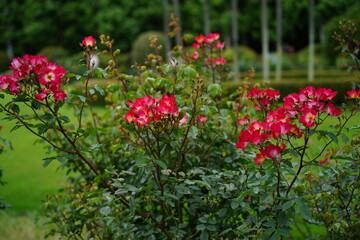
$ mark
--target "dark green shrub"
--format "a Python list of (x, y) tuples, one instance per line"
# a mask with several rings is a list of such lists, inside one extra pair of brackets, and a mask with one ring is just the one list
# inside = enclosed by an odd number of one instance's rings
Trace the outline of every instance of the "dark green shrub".
[(69, 52), (65, 49), (61, 47), (55, 46), (48, 46), (39, 51), (38, 55), (41, 55), (46, 57), (50, 60), (49, 61), (55, 62), (62, 65), (65, 58), (69, 56)]
[(11, 62), (10, 58), (7, 55), (4, 51), (0, 51), (0, 72), (3, 72), (7, 70)]
[[(309, 52), (309, 48), (308, 46), (300, 50), (295, 53), (295, 58), (296, 64), (298, 69), (307, 69), (308, 64)], [(315, 69), (325, 69), (327, 68), (327, 64), (322, 54), (322, 49), (321, 45), (317, 44), (315, 46), (315, 54), (314, 59)]]
[(164, 33), (154, 31), (151, 31), (143, 33), (137, 37), (133, 44), (132, 49), (131, 56), (132, 62), (135, 62), (139, 64), (144, 64), (146, 59), (146, 55), (151, 54), (155, 54), (155, 50), (153, 49), (149, 46), (150, 40), (150, 38), (155, 36), (157, 39), (157, 46), (162, 45), (163, 47), (159, 54), (161, 55), (164, 60), (166, 55), (166, 54), (164, 46), (165, 46), (166, 41), (166, 37)]
[[(333, 38), (334, 31), (338, 30), (339, 28), (339, 21), (345, 19), (351, 20), (353, 22), (357, 25), (360, 23), (359, 11), (358, 10), (360, 7), (360, 3), (356, 3), (353, 7), (350, 7), (348, 11), (341, 16), (335, 17), (329, 21), (326, 25), (324, 30), (325, 42), (323, 49), (324, 55), (327, 57), (324, 59), (328, 64), (335, 65), (336, 63), (336, 58), (339, 54), (341, 49), (337, 49), (338, 45), (339, 45), (337, 41)], [(360, 37), (360, 31), (358, 31), (357, 39), (358, 38)], [(336, 50), (338, 51), (333, 51)]]

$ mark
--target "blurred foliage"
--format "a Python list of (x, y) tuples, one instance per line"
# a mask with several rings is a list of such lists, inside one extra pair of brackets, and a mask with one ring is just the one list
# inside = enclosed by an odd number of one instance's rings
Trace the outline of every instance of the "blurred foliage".
[[(323, 47), (323, 51), (326, 57), (327, 62), (330, 64), (334, 65), (335, 63), (336, 57), (339, 53), (341, 49), (338, 48), (339, 44), (334, 38), (333, 35), (334, 31), (338, 29), (339, 27), (339, 21), (340, 21), (346, 18), (347, 19), (351, 20), (357, 25), (359, 25), (360, 21), (359, 12), (360, 7), (360, 3), (356, 3), (350, 8), (346, 11), (344, 15), (335, 17), (330, 20), (326, 25), (324, 31), (325, 43)], [(360, 35), (360, 31), (358, 31), (357, 34), (357, 39), (359, 39)], [(339, 51), (334, 51), (336, 49)]]
[(7, 56), (6, 52), (2, 51), (0, 51), (0, 72), (3, 72), (7, 70), (11, 62), (10, 58)]
[[(76, 52), (76, 44), (85, 36), (97, 36), (102, 33), (110, 35), (117, 39), (121, 39), (115, 48), (119, 48), (124, 52), (130, 51), (132, 43), (137, 36), (147, 31), (163, 31), (162, 0), (156, 0), (149, 1), (143, 0), (130, 1), (122, 0), (104, 0), (91, 2), (83, 0), (73, 1), (67, 0), (61, 1), (49, 0), (45, 1), (23, 0), (5, 0), (0, 2), (0, 8), (5, 10), (0, 13), (0, 31), (4, 34), (0, 41), (0, 46), (12, 45), (16, 56), (22, 55), (26, 53), (35, 54), (46, 46), (60, 46), (71, 52)], [(283, 1), (283, 42), (288, 44), (296, 50), (304, 48), (307, 44), (308, 27), (305, 19), (308, 14), (308, 1)], [(260, 31), (260, 4), (258, 0), (250, 0), (246, 1), (239, 1), (238, 17), (239, 21), (239, 43), (260, 51), (261, 46)], [(320, 32), (325, 24), (332, 24), (332, 19), (347, 16), (359, 19), (357, 11), (359, 5), (354, 5), (359, 1), (355, 0), (340, 1), (336, 0), (319, 0), (316, 4), (316, 14), (317, 18), (316, 31)], [(209, 0), (210, 12), (211, 31), (221, 33), (229, 44), (231, 32), (231, 10), (230, 1), (214, 0)], [(184, 32), (196, 34), (203, 32), (203, 1), (197, 1), (181, 0), (180, 4), (181, 10), (181, 25)], [(270, 51), (275, 50), (275, 26), (276, 22), (275, 13), (275, 0), (268, 0)], [(324, 32), (327, 43), (326, 48), (327, 56), (332, 56), (329, 61), (335, 62), (332, 54), (334, 47), (331, 38), (331, 30)], [(174, 10), (169, 1), (169, 12)], [(322, 38), (318, 35), (316, 41), (319, 42)], [(338, 20), (333, 20), (333, 24), (337, 24)], [(298, 21), (303, 18), (305, 21)]]
[[(132, 47), (132, 54), (131, 56), (132, 62), (135, 62), (139, 64), (144, 64), (146, 60), (148, 54), (154, 54), (156, 53), (154, 49), (150, 47), (150, 39), (154, 37), (157, 39), (157, 46), (161, 45), (164, 47), (165, 45), (166, 43), (166, 35), (160, 32), (151, 31), (140, 34), (135, 40)], [(160, 51), (160, 57), (161, 55), (164, 60), (166, 54), (164, 48), (162, 48)]]

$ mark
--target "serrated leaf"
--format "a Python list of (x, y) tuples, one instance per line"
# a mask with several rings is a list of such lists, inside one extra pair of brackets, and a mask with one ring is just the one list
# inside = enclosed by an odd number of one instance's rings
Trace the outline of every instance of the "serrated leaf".
[(83, 95), (78, 95), (78, 97), (80, 100), (81, 101), (85, 103), (86, 101), (86, 97), (82, 96)]
[(222, 92), (222, 88), (220, 84), (212, 84), (208, 86), (207, 91), (210, 95), (212, 97), (221, 96)]
[(292, 155), (297, 158), (297, 157), (301, 157), (300, 156), (297, 151), (294, 150), (289, 148), (290, 149), (286, 149), (285, 151), (290, 153)]
[(282, 211), (286, 211), (287, 210), (293, 206), (295, 202), (293, 201), (289, 201), (285, 203), (282, 205)]
[(50, 157), (42, 159), (44, 160), (43, 165), (43, 167), (47, 167), (55, 158), (56, 160), (56, 157)]
[(21, 127), (23, 126), (20, 124), (16, 124), (10, 131), (10, 133), (20, 128)]
[(74, 73), (66, 73), (64, 76), (64, 78), (69, 78), (78, 76)]
[(304, 219), (308, 220), (311, 219), (312, 215), (311, 211), (310, 210), (306, 204), (307, 203), (301, 202), (300, 201), (298, 205), (300, 216), (301, 214), (304, 218)]
[(31, 102), (31, 106), (35, 109), (40, 109), (42, 105), (39, 101), (34, 100)]
[(230, 202), (232, 203), (230, 204), (232, 209), (235, 209), (239, 207), (239, 202), (234, 200)]
[(200, 235), (200, 240), (208, 240), (209, 239), (209, 235), (207, 231), (203, 231)]
[(215, 225), (208, 225), (207, 228), (207, 230), (214, 232), (217, 230)]
[(191, 126), (191, 128), (189, 132), (189, 136), (194, 139), (197, 137), (199, 129), (194, 126)]
[(104, 90), (96, 84), (95, 86), (94, 84), (94, 88), (100, 93), (100, 95), (104, 96), (105, 94)]
[(66, 116), (60, 116), (59, 119), (66, 123), (69, 123), (70, 121), (70, 119)]
[(202, 231), (206, 229), (208, 227), (204, 224), (199, 224), (201, 225), (197, 225), (196, 228), (197, 230)]
[(154, 160), (156, 163), (157, 164), (163, 169), (167, 169), (167, 167), (166, 163), (160, 160)]
[(334, 133), (327, 131), (324, 132), (328, 135), (326, 136), (329, 136), (337, 145), (338, 143), (338, 138), (337, 137)]
[(13, 104), (11, 107), (12, 110), (17, 114), (19, 114), (20, 110), (19, 106), (17, 104)]
[(349, 139), (345, 134), (341, 134), (341, 137), (344, 144), (346, 144), (347, 143)]
[(110, 211), (111, 213), (111, 208), (108, 206), (101, 208), (100, 211), (101, 214), (106, 216), (109, 215)]

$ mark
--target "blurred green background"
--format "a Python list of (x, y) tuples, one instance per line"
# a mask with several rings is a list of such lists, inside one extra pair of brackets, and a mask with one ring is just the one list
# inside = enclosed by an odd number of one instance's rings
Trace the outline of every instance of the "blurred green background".
[[(237, 17), (236, 32), (238, 39), (235, 44), (232, 34), (232, 28), (234, 27), (232, 1), (224, 0), (131, 0), (98, 0), (94, 1), (82, 0), (2, 0), (0, 4), (0, 31), (3, 35), (0, 39), (0, 73), (7, 73), (12, 57), (19, 57), (25, 54), (38, 54), (43, 55), (63, 66), (70, 72), (79, 72), (79, 61), (82, 57), (80, 43), (84, 37), (92, 35), (97, 38), (101, 34), (109, 35), (116, 40), (115, 48), (121, 48), (121, 54), (119, 58), (121, 70), (126, 73), (132, 73), (131, 65), (136, 61), (141, 63), (141, 57), (147, 50), (147, 37), (150, 31), (157, 34), (165, 41), (167, 28), (168, 14), (179, 11), (183, 33), (195, 36), (208, 32), (218, 32), (229, 47), (224, 54), (228, 57), (238, 56), (237, 68), (244, 77), (250, 67), (254, 67), (258, 73), (262, 70), (261, 0), (237, 1)], [(0, 225), (12, 218), (13, 214), (22, 214), (33, 211), (38, 212), (46, 193), (54, 193), (63, 185), (65, 172), (58, 168), (59, 163), (52, 163), (45, 170), (42, 166), (42, 159), (47, 156), (41, 144), (34, 144), (35, 138), (24, 129), (20, 129), (10, 134), (12, 123), (0, 120), (1, 136), (12, 142), (14, 150), (0, 155), (0, 167), (3, 171), (5, 185), (0, 187), (0, 195), (6, 199), (0, 200), (14, 206), (0, 214)], [(345, 18), (350, 19), (358, 26), (360, 22), (360, 2), (356, 0), (317, 0), (314, 7), (315, 13), (315, 56), (314, 60), (315, 76), (314, 86), (334, 88), (341, 96), (359, 80), (359, 73), (351, 73), (340, 67), (345, 61), (339, 55), (340, 50), (336, 48), (337, 44), (332, 36), (340, 20)], [(272, 81), (272, 86), (285, 94), (292, 92), (308, 84), (307, 77), (309, 46), (309, 29), (308, 24), (309, 0), (282, 0), (282, 43), (283, 49), (282, 64), (283, 76), (281, 82)], [(276, 0), (267, 0), (270, 60), (270, 78), (274, 79), (274, 72), (277, 60), (276, 53)], [(235, 90), (240, 82), (226, 82), (228, 92)], [(100, 67), (105, 67), (109, 58), (100, 55)], [(18, 230), (7, 230), (8, 226), (0, 229), (0, 240), (6, 231), (11, 233)], [(37, 235), (31, 236), (26, 235), (20, 239), (37, 239)], [(171, 39), (170, 46), (176, 45), (175, 39)], [(255, 79), (260, 81), (261, 74), (256, 74)], [(344, 99), (339, 98), (338, 104)], [(10, 235), (5, 239), (11, 239)], [(191, 42), (185, 44), (190, 46)]]

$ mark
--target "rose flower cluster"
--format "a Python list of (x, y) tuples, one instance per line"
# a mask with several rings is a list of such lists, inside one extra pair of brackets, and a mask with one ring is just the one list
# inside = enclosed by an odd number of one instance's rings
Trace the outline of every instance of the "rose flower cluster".
[(49, 62), (47, 58), (43, 56), (24, 55), (22, 58), (14, 58), (9, 68), (13, 70), (12, 75), (4, 75), (0, 76), (0, 90), (7, 90), (16, 95), (22, 93), (26, 93), (41, 101), (45, 99), (50, 95), (53, 95), (55, 102), (62, 101), (66, 98), (66, 93), (61, 90), (63, 83), (67, 81), (64, 77), (66, 73), (63, 67), (58, 66), (56, 63)]
[[(209, 49), (211, 53), (213, 50), (217, 50), (222, 51), (220, 50), (224, 49), (225, 43), (219, 41), (220, 35), (219, 33), (210, 33), (206, 36), (205, 36), (201, 34), (193, 39), (195, 42), (191, 45), (196, 49), (191, 57), (192, 60), (197, 60), (200, 56), (200, 50), (207, 49)], [(220, 55), (220, 57), (216, 58), (211, 57), (213, 56), (205, 56), (205, 64), (208, 65), (214, 64), (215, 65), (222, 65), (226, 64), (226, 60)]]
[(167, 119), (171, 116), (177, 116), (179, 114), (174, 95), (169, 96), (164, 94), (161, 98), (152, 98), (151, 96), (147, 96), (140, 98), (136, 98), (135, 102), (127, 101), (128, 107), (129, 105), (130, 110), (124, 117), (126, 122), (135, 122), (139, 126), (149, 125), (150, 123), (155, 122), (164, 121), (162, 120)]
[[(268, 111), (264, 121), (249, 121), (248, 116), (238, 121), (241, 125), (246, 125), (246, 129), (240, 131), (239, 140), (235, 146), (245, 149), (250, 144), (259, 148), (260, 153), (256, 154), (255, 162), (260, 165), (268, 158), (272, 159), (281, 154), (286, 147), (281, 141), (286, 140), (292, 137), (300, 138), (304, 133), (301, 129), (310, 128), (316, 125), (318, 118), (321, 113), (326, 113), (332, 116), (337, 116), (341, 114), (341, 109), (335, 108), (331, 100), (336, 96), (337, 92), (334, 92), (330, 89), (320, 88), (316, 89), (310, 86), (300, 90), (300, 92), (291, 94), (283, 98), (283, 105), (273, 110)], [(261, 110), (270, 104), (279, 97), (279, 93), (272, 90), (266, 90), (262, 91), (258, 89), (252, 89), (248, 94), (248, 98), (255, 103), (255, 110)], [(299, 128), (298, 124), (303, 127)]]

